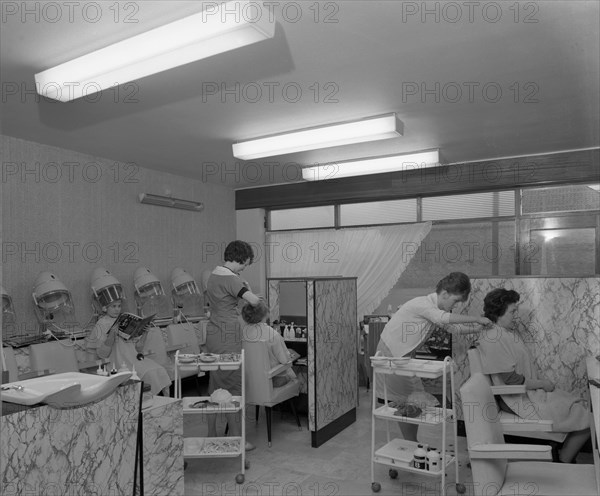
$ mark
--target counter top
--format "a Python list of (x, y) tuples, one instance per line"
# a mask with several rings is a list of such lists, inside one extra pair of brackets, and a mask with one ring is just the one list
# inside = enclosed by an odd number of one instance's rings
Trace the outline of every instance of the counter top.
[[(2, 417), (24, 411), (38, 408), (44, 406), (49, 406), (44, 403), (40, 403), (33, 405), (25, 405), (13, 403), (5, 401), (0, 401), (0, 417)], [(119, 388), (137, 383), (138, 381), (130, 379), (116, 387)], [(81, 405), (76, 407), (70, 408), (66, 408), (68, 409), (79, 408), (86, 405)], [(144, 387), (149, 390), (149, 385)], [(96, 402), (92, 402), (92, 404)]]

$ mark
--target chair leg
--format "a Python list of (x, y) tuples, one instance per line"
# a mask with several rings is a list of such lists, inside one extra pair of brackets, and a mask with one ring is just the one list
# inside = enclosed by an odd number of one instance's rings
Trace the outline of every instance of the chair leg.
[(297, 424), (301, 431), (302, 427), (301, 424), (295, 405), (295, 398), (291, 398), (287, 401), (289, 401), (290, 405), (292, 411), (295, 416)]
[(560, 462), (559, 453), (559, 451), (560, 443), (554, 442), (556, 441), (551, 441), (550, 444), (551, 447), (552, 461), (556, 463)]
[(272, 412), (271, 407), (269, 407), (265, 406), (266, 415), (267, 423), (268, 444), (269, 447), (271, 447), (271, 416)]
[(257, 405), (255, 407), (255, 419), (258, 424), (259, 417), (259, 413), (260, 407), (261, 406)]

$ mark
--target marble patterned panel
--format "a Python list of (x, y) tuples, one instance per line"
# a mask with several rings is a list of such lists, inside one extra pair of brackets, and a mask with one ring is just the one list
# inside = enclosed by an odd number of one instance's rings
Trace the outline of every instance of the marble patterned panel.
[[(514, 277), (516, 278), (500, 278), (472, 279), (472, 292), (463, 312), (473, 315), (482, 315), (484, 297), (491, 290), (500, 287), (517, 291), (520, 295), (518, 324), (517, 328), (533, 356), (538, 369), (559, 388), (583, 396), (587, 395), (585, 357), (600, 355), (600, 278)], [(457, 366), (456, 379), (457, 391), (470, 375), (466, 351), (476, 340), (476, 335), (455, 337), (453, 341), (453, 356)]]
[(167, 495), (184, 495), (183, 426), (182, 400), (157, 396), (153, 398), (154, 405), (143, 411), (144, 441), (144, 486), (145, 494), (158, 496)]
[[(4, 495), (36, 494), (94, 494), (99, 496), (132, 493), (133, 483), (140, 383), (136, 382), (117, 388), (114, 394), (99, 402), (78, 408), (60, 410), (44, 405), (3, 416), (0, 422), (2, 482), (0, 493)], [(144, 485), (146, 495), (183, 494), (183, 421), (180, 401), (155, 396), (155, 406), (144, 411)]]
[(268, 301), (270, 316), (271, 321), (275, 320), (279, 320), (279, 280), (268, 280)]
[(315, 411), (316, 400), (315, 381), (315, 319), (314, 281), (310, 279), (307, 283), (307, 378), (306, 380), (308, 388), (308, 420), (309, 430), (313, 431), (316, 430)]
[(140, 382), (118, 388), (110, 397), (99, 402), (78, 408), (59, 410), (44, 405), (2, 417), (0, 421), (1, 438), (2, 495), (31, 494), (132, 494), (137, 422), (137, 410)]
[(332, 280), (315, 280), (315, 361), (316, 416), (315, 429), (320, 430), (357, 406), (357, 326), (356, 279), (334, 279)]

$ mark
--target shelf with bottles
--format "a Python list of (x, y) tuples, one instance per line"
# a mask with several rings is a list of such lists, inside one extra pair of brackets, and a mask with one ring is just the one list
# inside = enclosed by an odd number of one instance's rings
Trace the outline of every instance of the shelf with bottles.
[[(441, 477), (441, 495), (445, 496), (446, 486), (446, 466), (454, 464), (457, 493), (462, 494), (467, 489), (459, 481), (458, 463), (453, 448), (457, 443), (457, 427), (456, 414), (453, 401), (449, 407), (446, 402), (448, 379), (450, 383), (451, 398), (455, 399), (454, 378), (454, 363), (450, 357), (446, 357), (443, 362), (426, 360), (418, 360), (407, 357), (388, 357), (377, 355), (371, 358), (374, 375), (374, 384), (378, 380), (382, 380), (383, 406), (378, 406), (377, 388), (373, 386), (372, 415), (371, 467), (371, 490), (378, 493), (381, 489), (381, 484), (375, 480), (375, 464), (384, 464), (392, 467), (389, 472), (390, 478), (397, 478), (399, 469), (421, 475)], [(405, 403), (397, 406), (394, 402), (388, 402), (387, 380), (385, 375), (399, 375), (408, 377), (433, 378), (442, 377), (442, 408)], [(412, 424), (441, 424), (441, 450), (434, 450), (437, 458), (431, 457), (433, 470), (427, 470), (429, 457), (422, 445), (401, 439), (391, 439), (390, 424), (398, 422)], [(386, 442), (379, 448), (376, 439), (376, 421), (385, 421)], [(447, 445), (446, 434), (448, 424), (452, 425), (454, 442), (452, 445)]]
[[(438, 477), (441, 476), (442, 466), (446, 467), (455, 461), (455, 454), (448, 452), (444, 456), (434, 448), (430, 448), (424, 445), (414, 442), (398, 438), (397, 437), (375, 451), (373, 457), (374, 462), (421, 475)], [(415, 456), (419, 448), (422, 450), (421, 456)]]
[(293, 322), (290, 324), (288, 324), (283, 321), (274, 327), (282, 336), (286, 341), (297, 342), (306, 342), (308, 333), (307, 326), (305, 325), (297, 325)]

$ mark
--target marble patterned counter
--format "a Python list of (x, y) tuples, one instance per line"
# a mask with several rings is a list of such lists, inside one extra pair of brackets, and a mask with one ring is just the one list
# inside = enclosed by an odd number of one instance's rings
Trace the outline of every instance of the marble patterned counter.
[(152, 405), (143, 410), (144, 437), (143, 441), (144, 457), (144, 491), (147, 496), (184, 495), (183, 456), (183, 423), (182, 404), (181, 400), (159, 396), (154, 396)]
[[(537, 366), (558, 388), (573, 392), (583, 397), (588, 394), (586, 367), (586, 357), (600, 355), (600, 277), (582, 278), (519, 277), (512, 278), (490, 278), (472, 279), (472, 291), (464, 311), (472, 315), (482, 315), (484, 297), (491, 290), (497, 288), (511, 289), (520, 293), (518, 329), (532, 354)], [(456, 392), (469, 376), (469, 367), (466, 351), (477, 340), (476, 335), (453, 337), (453, 355), (456, 365)], [(459, 418), (462, 418), (461, 404), (458, 400)]]
[[(54, 494), (119, 495), (132, 493), (134, 469), (140, 382), (129, 382), (119, 388), (110, 396), (99, 402), (77, 408), (58, 410), (44, 404), (3, 416), (0, 420), (0, 436), (2, 440), (0, 455), (2, 479), (0, 491), (3, 495), (37, 494)], [(182, 411), (180, 402), (166, 398), (166, 403), (153, 406), (144, 412), (144, 484), (146, 494), (183, 494), (182, 425)]]

